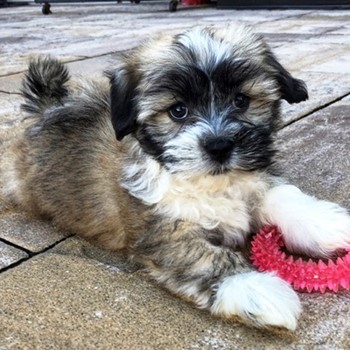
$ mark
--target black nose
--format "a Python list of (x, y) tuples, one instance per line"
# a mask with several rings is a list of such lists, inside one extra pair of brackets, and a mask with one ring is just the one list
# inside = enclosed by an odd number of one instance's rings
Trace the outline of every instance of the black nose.
[(233, 141), (227, 138), (214, 138), (216, 139), (211, 139), (204, 142), (203, 146), (205, 150), (211, 158), (213, 160), (218, 162), (223, 163), (230, 157), (233, 147)]

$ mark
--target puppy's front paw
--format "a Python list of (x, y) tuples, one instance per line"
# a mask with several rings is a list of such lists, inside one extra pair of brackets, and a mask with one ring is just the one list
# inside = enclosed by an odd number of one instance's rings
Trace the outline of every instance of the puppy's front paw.
[(211, 308), (212, 313), (219, 316), (227, 318), (238, 316), (244, 321), (257, 327), (274, 327), (285, 328), (289, 330), (295, 330), (297, 324), (297, 320), (301, 312), (301, 307), (299, 299), (297, 295), (287, 283), (272, 273), (260, 273), (252, 270), (251, 272), (243, 273), (225, 278), (220, 284), (216, 293), (214, 302)]
[(309, 234), (315, 241), (318, 247), (317, 250), (321, 252), (323, 256), (330, 256), (335, 251), (342, 248), (350, 248), (350, 217), (346, 209), (334, 203), (320, 200), (315, 203), (315, 206), (312, 210), (313, 217), (310, 217), (310, 227), (305, 234)]
[(334, 203), (317, 199), (307, 195), (294, 186), (288, 185), (283, 185), (270, 190), (265, 200), (265, 212), (269, 222), (279, 227), (283, 235), (288, 250), (315, 256), (326, 257), (331, 255), (335, 250), (343, 248), (350, 248), (350, 217), (345, 209)]

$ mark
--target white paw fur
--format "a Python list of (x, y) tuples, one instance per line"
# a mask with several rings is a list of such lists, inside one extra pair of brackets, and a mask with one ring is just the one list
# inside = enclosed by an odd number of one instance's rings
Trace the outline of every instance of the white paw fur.
[(350, 217), (345, 209), (334, 203), (317, 199), (307, 195), (300, 191), (297, 187), (290, 185), (282, 185), (274, 188), (267, 192), (264, 202), (263, 209), (265, 222), (275, 225), (281, 230), (287, 247), (289, 251), (299, 252), (314, 256), (326, 257), (331, 255), (336, 250), (342, 248), (350, 248)]
[(211, 310), (213, 314), (224, 317), (228, 317), (236, 315), (248, 323), (258, 327), (281, 327), (292, 331), (296, 329), (297, 324), (297, 320), (301, 312), (301, 307), (299, 299), (297, 295), (287, 283), (272, 273), (261, 273), (254, 271), (239, 274), (225, 278), (219, 286)]

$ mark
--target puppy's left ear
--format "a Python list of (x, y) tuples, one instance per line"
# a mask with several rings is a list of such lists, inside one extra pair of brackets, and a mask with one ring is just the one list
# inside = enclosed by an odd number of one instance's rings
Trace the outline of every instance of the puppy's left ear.
[(268, 64), (272, 67), (275, 72), (277, 81), (279, 85), (282, 99), (286, 100), (289, 104), (302, 102), (308, 99), (308, 93), (306, 85), (304, 81), (299, 79), (293, 78), (289, 72), (279, 63), (274, 55), (270, 53), (267, 60)]
[(121, 67), (113, 71), (110, 71), (106, 73), (110, 80), (111, 117), (112, 123), (116, 136), (119, 141), (123, 139), (127, 135), (135, 131), (136, 129), (137, 108), (135, 99), (136, 95), (137, 79), (134, 72), (128, 67)]

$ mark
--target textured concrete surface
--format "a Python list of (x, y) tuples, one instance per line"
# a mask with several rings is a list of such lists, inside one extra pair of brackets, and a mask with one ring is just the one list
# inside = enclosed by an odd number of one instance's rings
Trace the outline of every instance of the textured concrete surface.
[(25, 217), (26, 216), (16, 213), (10, 213), (6, 212), (5, 214), (0, 216), (0, 239), (4, 239), (8, 242), (24, 248), (34, 253), (41, 251), (67, 236), (67, 234), (60, 232), (51, 224)]
[(5, 268), (15, 263), (19, 262), (19, 261), (28, 257), (28, 254), (22, 250), (14, 248), (14, 247), (7, 244), (2, 241), (0, 241), (0, 270)]
[(0, 347), (15, 349), (190, 349), (235, 349), (240, 350), (263, 349), (348, 349), (350, 345), (350, 329), (347, 323), (350, 310), (350, 298), (349, 294), (302, 296), (304, 311), (299, 327), (295, 335), (282, 336), (252, 329), (237, 324), (214, 319), (207, 312), (199, 310), (169, 294), (149, 281), (145, 273), (115, 254), (108, 254), (76, 238), (70, 238), (50, 251), (32, 258), (14, 269), (3, 272), (0, 282), (3, 297), (0, 302)]
[(8, 128), (14, 123), (19, 121), (22, 117), (20, 110), (20, 103), (18, 94), (6, 93), (0, 93), (0, 107), (1, 105), (0, 112), (0, 131)]
[(286, 177), (305, 191), (313, 195), (337, 202), (350, 209), (350, 136), (350, 97), (347, 97), (325, 108), (282, 129), (279, 133), (279, 138), (283, 152), (283, 166)]
[[(304, 312), (295, 335), (269, 333), (218, 320), (171, 295), (154, 284), (140, 267), (131, 264), (122, 256), (105, 252), (77, 238), (69, 238), (48, 224), (32, 220), (11, 211), (0, 202), (0, 272), (0, 349), (193, 349), (344, 350), (350, 348), (350, 293), (301, 295)], [(349, 151), (350, 107), (350, 11), (320, 11), (302, 10), (267, 11), (261, 10), (249, 11), (217, 10), (212, 7), (182, 7), (175, 13), (167, 12), (168, 2), (160, 2), (135, 5), (125, 4), (97, 4), (52, 5), (53, 15), (43, 16), (39, 5), (0, 9), (0, 134), (24, 118), (19, 109), (21, 78), (26, 69), (29, 58), (39, 54), (51, 54), (64, 60), (75, 75), (100, 76), (103, 70), (112, 66), (115, 55), (134, 46), (149, 35), (160, 32), (174, 32), (200, 24), (215, 24), (235, 20), (240, 20), (252, 25), (265, 36), (282, 62), (292, 73), (306, 81), (309, 87), (310, 100), (294, 106), (283, 104), (284, 125), (279, 134), (285, 177), (308, 193), (341, 203), (350, 210), (350, 155)]]

